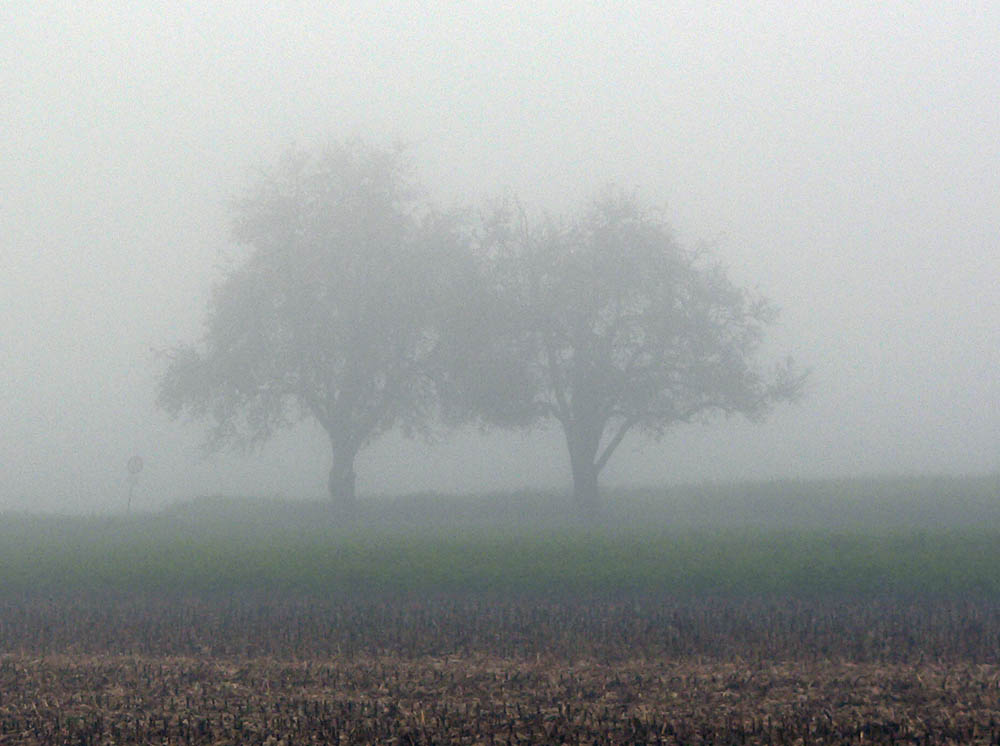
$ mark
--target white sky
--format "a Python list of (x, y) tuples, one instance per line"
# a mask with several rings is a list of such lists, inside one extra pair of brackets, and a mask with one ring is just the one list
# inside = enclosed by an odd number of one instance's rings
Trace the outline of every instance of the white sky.
[[(407, 141), (430, 193), (443, 201), (475, 204), (509, 189), (526, 202), (563, 210), (608, 181), (635, 188), (647, 201), (663, 205), (684, 242), (714, 245), (740, 281), (760, 289), (784, 309), (771, 346), (814, 369), (808, 397), (757, 426), (735, 420), (676, 430), (657, 445), (626, 444), (605, 472), (606, 482), (642, 483), (894, 472), (974, 472), (1000, 469), (1000, 7), (994, 3), (522, 3), (51, 3), (7, 0), (0, 10), (0, 506), (72, 510), (119, 509), (124, 500), (125, 461), (135, 452), (147, 460), (136, 501), (149, 506), (211, 492), (315, 497), (323, 493), (328, 455), (322, 436), (309, 428), (282, 438), (257, 457), (196, 458), (201, 428), (170, 423), (153, 406), (156, 360), (149, 349), (195, 338), (227, 236), (227, 200), (237, 194), (255, 165), (273, 160), (287, 146), (352, 136)], [(429, 445), (392, 438), (363, 456), (358, 478), (361, 492), (454, 491), (564, 484), (569, 479), (561, 443), (553, 436), (481, 438), (473, 433)]]

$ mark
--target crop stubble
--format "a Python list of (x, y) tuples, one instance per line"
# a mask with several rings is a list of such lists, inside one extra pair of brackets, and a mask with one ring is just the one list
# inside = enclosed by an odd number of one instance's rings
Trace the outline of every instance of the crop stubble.
[(284, 743), (1000, 743), (1000, 614), (993, 603), (961, 601), (870, 602), (660, 601), (476, 601), (456, 599), (316, 602), (303, 600), (25, 599), (0, 603), (0, 744)]

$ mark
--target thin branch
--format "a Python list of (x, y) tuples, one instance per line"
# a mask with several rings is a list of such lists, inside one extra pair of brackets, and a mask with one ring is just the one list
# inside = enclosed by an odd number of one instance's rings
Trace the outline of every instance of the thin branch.
[(610, 441), (606, 445), (595, 463), (595, 467), (598, 472), (601, 471), (615, 450), (620, 444), (627, 433), (635, 423), (635, 419), (629, 419), (624, 421)]
[(547, 333), (543, 333), (543, 338), (547, 359), (547, 367), (549, 371), (549, 379), (550, 387), (555, 398), (561, 421), (568, 421), (572, 414), (565, 393), (565, 382), (559, 367), (555, 350)]

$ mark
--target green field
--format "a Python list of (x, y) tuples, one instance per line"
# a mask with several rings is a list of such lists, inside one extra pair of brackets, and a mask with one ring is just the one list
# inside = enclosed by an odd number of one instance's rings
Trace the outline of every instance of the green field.
[(428, 594), (658, 596), (818, 596), (869, 595), (994, 597), (1000, 594), (1000, 477), (854, 480), (717, 485), (661, 490), (624, 490), (607, 494), (608, 509), (598, 522), (575, 520), (570, 504), (556, 494), (521, 494), (468, 498), (426, 495), (364, 501), (360, 515), (351, 523), (336, 520), (325, 504), (268, 499), (204, 498), (147, 515), (71, 517), (4, 514), (0, 528), (0, 594), (85, 592), (162, 593), (287, 593), (314, 596)]

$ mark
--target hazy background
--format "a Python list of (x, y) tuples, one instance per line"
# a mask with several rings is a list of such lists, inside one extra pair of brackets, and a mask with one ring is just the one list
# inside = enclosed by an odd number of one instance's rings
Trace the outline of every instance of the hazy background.
[[(229, 252), (227, 200), (241, 192), (256, 165), (271, 161), (286, 147), (357, 135), (378, 141), (406, 140), (430, 194), (447, 203), (474, 203), (510, 191), (531, 203), (562, 210), (610, 180), (665, 208), (682, 241), (712, 245), (742, 283), (759, 288), (784, 309), (770, 348), (814, 369), (807, 398), (757, 426), (735, 420), (674, 430), (658, 445), (627, 441), (604, 473), (605, 482), (633, 484), (886, 473), (985, 472), (1000, 468), (1000, 10), (996, 3), (753, 3), (751, 11), (735, 3), (522, 3), (263, 3), (221, 4), (39, 3), (7, 1), (0, 13), (0, 508), (119, 510), (125, 505), (125, 461), (136, 452), (147, 461), (135, 499), (140, 508), (209, 493), (324, 496), (329, 455), (325, 437), (308, 426), (275, 441), (259, 456), (198, 458), (201, 427), (172, 423), (153, 406), (158, 361), (150, 350), (197, 338), (216, 269)], [(482, 437), (472, 432), (431, 445), (391, 437), (359, 458), (359, 492), (466, 491), (569, 484), (564, 447), (557, 434)]]

